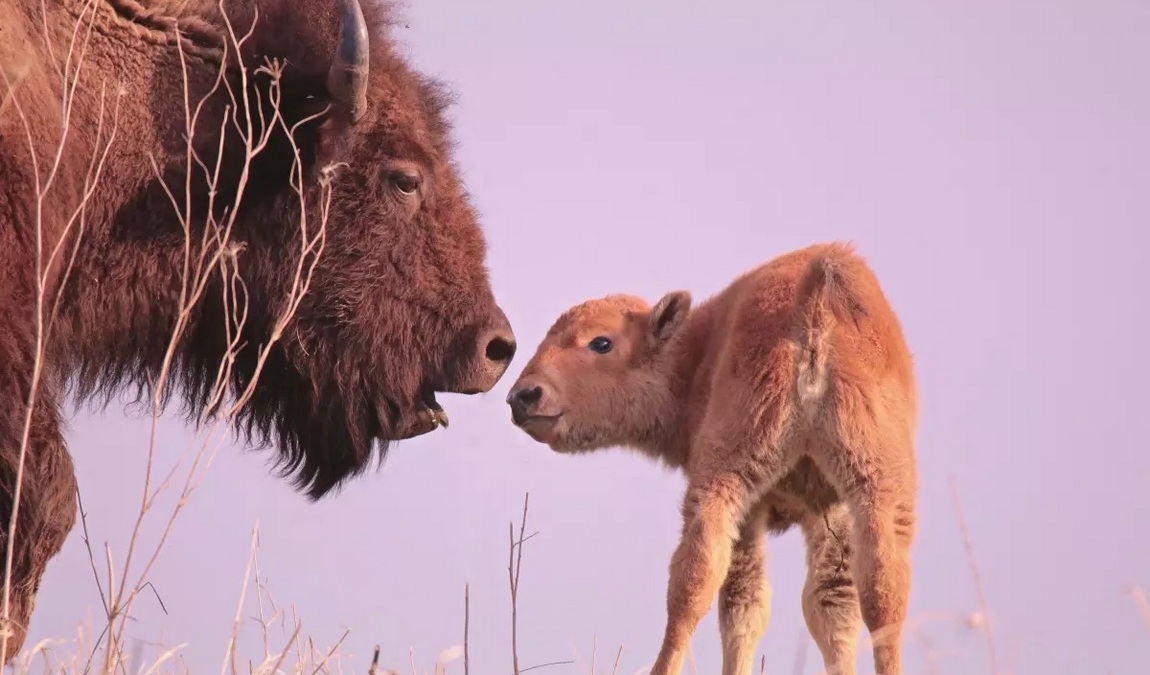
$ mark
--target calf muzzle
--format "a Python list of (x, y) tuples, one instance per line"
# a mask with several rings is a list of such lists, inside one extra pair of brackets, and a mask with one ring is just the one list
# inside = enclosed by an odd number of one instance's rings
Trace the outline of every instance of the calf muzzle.
[(512, 387), (505, 401), (510, 406), (513, 422), (517, 425), (521, 425), (531, 418), (540, 417), (540, 405), (543, 399), (544, 391), (542, 385), (529, 381), (525, 382), (521, 380)]

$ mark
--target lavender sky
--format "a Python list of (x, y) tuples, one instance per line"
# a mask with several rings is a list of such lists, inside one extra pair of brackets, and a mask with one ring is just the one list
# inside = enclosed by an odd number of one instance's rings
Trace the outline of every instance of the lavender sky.
[[(494, 286), (523, 346), (507, 377), (485, 397), (443, 397), (452, 427), (396, 446), (383, 469), (355, 482), (336, 498), (312, 506), (265, 470), (266, 457), (225, 443), (176, 526), (151, 578), (169, 614), (149, 594), (139, 602), (133, 636), (183, 648), (194, 673), (219, 669), (243, 577), (252, 526), (259, 518), (261, 571), (279, 603), (296, 605), (306, 633), (327, 647), (348, 628), (345, 667), (363, 673), (373, 644), (381, 644), (384, 664), (407, 670), (408, 648), (429, 673), (437, 652), (462, 640), (463, 584), (471, 583), (471, 656), (476, 674), (510, 672), (506, 529), (530, 490), (531, 506), (520, 593), (521, 664), (579, 659), (538, 673), (586, 673), (595, 636), (604, 673), (622, 643), (621, 673), (631, 673), (652, 663), (663, 631), (667, 563), (678, 537), (682, 479), (624, 451), (589, 457), (559, 457), (512, 427), (503, 397), (534, 346), (560, 310), (587, 297), (628, 290), (651, 299), (678, 287), (705, 298), (752, 264), (826, 238), (852, 240), (873, 265), (901, 318), (917, 363), (920, 388), (920, 516), (911, 611), (942, 656), (938, 674), (989, 673), (983, 639), (955, 618), (978, 610), (947, 480), (957, 480), (984, 582), (1001, 660), (1017, 674), (1146, 673), (1150, 637), (1125, 589), (1133, 582), (1150, 586), (1150, 447), (1146, 435), (1146, 272), (1150, 192), (1150, 2), (1044, 0), (911, 2), (605, 0), (414, 1), (399, 35), (417, 66), (447, 78), (455, 88), (459, 162), (487, 227)], [(147, 418), (115, 404), (102, 414), (76, 413), (69, 433), (95, 548), (107, 541), (119, 565), (141, 494)], [(73, 637), (85, 611), (98, 619), (99, 601), (79, 527), (45, 577), (29, 639)], [(809, 641), (800, 611), (803, 563), (800, 535), (793, 532), (769, 542), (774, 617), (760, 646), (770, 674), (791, 673), (800, 641)], [(158, 427), (162, 471), (184, 452), (193, 435), (173, 416)], [(703, 673), (717, 672), (720, 652), (713, 611), (692, 643)], [(922, 643), (908, 630), (907, 672), (925, 672)], [(804, 674), (821, 672), (816, 649), (808, 643)], [(861, 653), (860, 674), (873, 672), (868, 652)]]

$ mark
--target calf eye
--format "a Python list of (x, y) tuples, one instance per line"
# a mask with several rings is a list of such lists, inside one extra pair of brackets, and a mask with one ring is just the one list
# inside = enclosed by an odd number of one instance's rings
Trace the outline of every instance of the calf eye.
[(606, 354), (612, 349), (613, 345), (611, 340), (603, 336), (599, 336), (592, 339), (588, 344), (589, 349), (599, 354)]
[(420, 186), (420, 180), (418, 176), (410, 173), (397, 172), (391, 175), (391, 180), (396, 189), (403, 194), (408, 196), (413, 195), (417, 192)]

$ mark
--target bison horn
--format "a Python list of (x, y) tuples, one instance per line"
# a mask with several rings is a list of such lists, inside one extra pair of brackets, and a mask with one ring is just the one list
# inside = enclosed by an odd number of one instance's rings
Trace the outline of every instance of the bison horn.
[(338, 0), (341, 21), (339, 39), (327, 78), (327, 87), (330, 94), (336, 99), (348, 105), (353, 119), (359, 119), (366, 110), (367, 100), (367, 87), (369, 68), (369, 36), (367, 27), (359, 0)]

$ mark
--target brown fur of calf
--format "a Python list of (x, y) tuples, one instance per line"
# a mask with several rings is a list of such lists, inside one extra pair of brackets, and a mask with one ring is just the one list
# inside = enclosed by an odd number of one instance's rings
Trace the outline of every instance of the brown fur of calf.
[(850, 245), (830, 242), (792, 251), (747, 272), (721, 292), (692, 309), (691, 295), (684, 291), (668, 293), (652, 308), (640, 298), (624, 294), (588, 301), (565, 312), (550, 329), (507, 396), (514, 422), (533, 438), (562, 453), (587, 452), (613, 446), (631, 447), (686, 474), (682, 539), (670, 562), (666, 634), (651, 675), (679, 674), (691, 634), (718, 594), (725, 675), (749, 675), (755, 647), (768, 622), (770, 593), (765, 573), (764, 534), (800, 526), (806, 540), (808, 573), (803, 595), (803, 613), (830, 674), (853, 674), (858, 632), (864, 622), (873, 640), (877, 674), (901, 674), (901, 638), (911, 581), (909, 552), (914, 532), (917, 481), (914, 442), (917, 420), (917, 397), (912, 358), (897, 318), (872, 270)]

